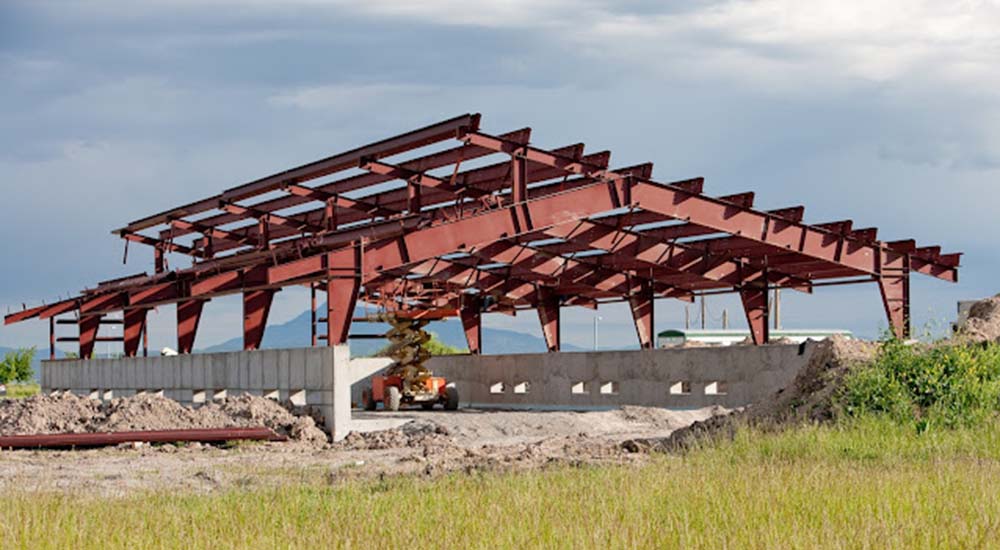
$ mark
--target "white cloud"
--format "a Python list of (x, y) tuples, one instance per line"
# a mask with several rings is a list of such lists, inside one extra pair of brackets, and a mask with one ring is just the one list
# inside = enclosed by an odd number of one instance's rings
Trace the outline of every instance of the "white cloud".
[(376, 84), (336, 84), (296, 88), (273, 95), (268, 100), (272, 105), (305, 109), (322, 109), (355, 110), (359, 108), (384, 102), (387, 97), (404, 95), (416, 99), (434, 94), (439, 88), (430, 85), (408, 84), (374, 83)]

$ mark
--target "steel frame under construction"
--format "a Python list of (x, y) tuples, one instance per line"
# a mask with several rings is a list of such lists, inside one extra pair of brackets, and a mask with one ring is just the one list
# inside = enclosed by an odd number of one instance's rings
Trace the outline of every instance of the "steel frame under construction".
[[(580, 143), (548, 150), (531, 145), (529, 127), (493, 136), (480, 130), (480, 114), (466, 114), (235, 187), (208, 198), (144, 218), (113, 232), (127, 241), (152, 247), (155, 271), (106, 281), (71, 298), (9, 314), (5, 325), (35, 318), (50, 320), (50, 340), (54, 351), (56, 321), (77, 324), (80, 336), (60, 339), (79, 342), (80, 357), (91, 357), (96, 341), (122, 340), (126, 356), (137, 355), (149, 309), (176, 303), (178, 351), (191, 353), (205, 303), (215, 296), (242, 293), (244, 349), (259, 349), (274, 293), (289, 285), (308, 285), (313, 291), (314, 345), (322, 338), (330, 345), (346, 343), (356, 302), (369, 302), (402, 315), (460, 316), (472, 354), (480, 352), (482, 313), (537, 309), (549, 351), (560, 350), (560, 307), (575, 305), (589, 307), (608, 301), (628, 301), (642, 347), (654, 347), (653, 301), (657, 296), (689, 301), (702, 292), (738, 292), (756, 344), (768, 341), (769, 288), (787, 288), (808, 293), (819, 285), (876, 282), (892, 329), (899, 338), (909, 336), (910, 273), (917, 272), (955, 283), (961, 253), (942, 254), (939, 246), (919, 246), (912, 240), (880, 241), (874, 228), (854, 228), (851, 219), (806, 225), (803, 206), (764, 211), (753, 208), (754, 192), (712, 198), (702, 193), (703, 178), (663, 183), (652, 180), (652, 163), (610, 169), (610, 152), (586, 153)], [(101, 338), (98, 329), (107, 322), (124, 324), (122, 338)], [(327, 293), (326, 315), (316, 316), (316, 291)], [(171, 270), (167, 260), (189, 255), (192, 266)], [(326, 335), (315, 335), (317, 323), (326, 323)], [(120, 320), (107, 316), (122, 311)]]

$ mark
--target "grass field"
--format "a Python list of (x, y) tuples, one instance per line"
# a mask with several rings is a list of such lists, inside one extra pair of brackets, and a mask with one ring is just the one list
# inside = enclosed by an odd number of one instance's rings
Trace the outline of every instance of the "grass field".
[(99, 500), (83, 495), (12, 493), (0, 500), (0, 534), (4, 547), (40, 548), (125, 547), (441, 547), (445, 548), (546, 547), (578, 548), (631, 547), (737, 548), (886, 547), (987, 547), (995, 544), (1000, 531), (1000, 426), (992, 422), (976, 428), (921, 433), (883, 420), (867, 419), (833, 427), (808, 427), (780, 434), (740, 433), (735, 441), (706, 446), (683, 456), (663, 456), (642, 467), (562, 467), (526, 474), (457, 474), (436, 479), (399, 478), (327, 486), (322, 475), (289, 474), (289, 484), (277, 489), (233, 491), (209, 495), (151, 494)]
[(7, 393), (6, 397), (13, 398), (22, 398), (37, 394), (40, 390), (39, 384), (34, 382), (30, 383), (11, 383), (7, 384)]

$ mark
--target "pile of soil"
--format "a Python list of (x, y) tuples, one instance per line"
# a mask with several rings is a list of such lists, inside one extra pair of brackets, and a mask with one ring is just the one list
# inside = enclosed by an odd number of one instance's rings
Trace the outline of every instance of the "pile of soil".
[(834, 397), (846, 374), (856, 366), (868, 362), (874, 358), (878, 344), (835, 335), (818, 343), (808, 363), (788, 386), (775, 393), (772, 397), (738, 411), (723, 415), (715, 416), (680, 429), (663, 438), (633, 439), (623, 442), (622, 447), (631, 452), (656, 451), (669, 451), (687, 448), (700, 439), (708, 437), (732, 437), (739, 425), (752, 425), (769, 429), (777, 429), (807, 421), (824, 422), (834, 419)]
[(427, 420), (414, 420), (394, 429), (365, 432), (350, 432), (341, 442), (337, 443), (337, 447), (348, 450), (378, 450), (398, 448), (442, 447), (454, 445), (454, 439), (446, 427), (438, 423)]
[(206, 404), (196, 409), (183, 406), (179, 402), (160, 396), (142, 395), (103, 402), (66, 393), (57, 395), (38, 395), (23, 399), (0, 401), (0, 435), (134, 431), (265, 426), (292, 440), (317, 445), (326, 444), (327, 437), (311, 416), (293, 414), (291, 410), (273, 400), (245, 394)]
[(959, 338), (974, 342), (1000, 342), (1000, 295), (978, 301), (972, 306), (969, 311), (967, 320), (959, 333)]

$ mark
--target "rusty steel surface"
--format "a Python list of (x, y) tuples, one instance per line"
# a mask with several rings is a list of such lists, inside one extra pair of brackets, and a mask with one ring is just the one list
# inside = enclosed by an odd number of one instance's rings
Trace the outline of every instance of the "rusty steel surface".
[[(814, 286), (877, 282), (891, 328), (899, 338), (909, 335), (910, 273), (956, 282), (961, 253), (943, 253), (939, 246), (918, 246), (913, 240), (879, 241), (877, 228), (856, 228), (850, 219), (806, 224), (804, 206), (757, 210), (753, 191), (717, 197), (705, 194), (702, 177), (664, 183), (654, 180), (652, 163), (613, 168), (609, 151), (587, 152), (582, 142), (546, 150), (532, 144), (530, 127), (492, 135), (481, 130), (479, 114), (466, 114), (225, 190), (214, 196), (129, 223), (113, 232), (129, 242), (152, 247), (153, 271), (105, 281), (73, 298), (8, 314), (5, 323), (72, 315), (79, 328), (80, 356), (91, 356), (102, 321), (111, 313), (124, 312), (126, 355), (136, 355), (149, 308), (177, 303), (178, 350), (192, 352), (203, 306), (216, 296), (243, 294), (245, 350), (260, 347), (273, 294), (284, 286), (305, 285), (328, 296), (325, 315), (317, 315), (313, 297), (312, 342), (346, 343), (355, 305), (360, 301), (409, 317), (439, 317), (443, 311), (461, 318), (471, 352), (481, 351), (481, 314), (537, 309), (548, 349), (560, 349), (560, 307), (628, 302), (642, 348), (654, 346), (653, 302), (659, 297), (691, 301), (700, 293), (739, 292), (755, 343), (768, 341), (769, 290), (781, 287), (810, 294)], [(171, 264), (186, 256), (190, 265), (171, 269)]]
[(246, 428), (181, 429), (177, 430), (108, 432), (90, 433), (67, 433), (0, 436), (0, 449), (85, 447), (104, 446), (135, 442), (160, 443), (185, 442), (221, 442), (235, 440), (285, 441), (287, 439), (266, 427), (252, 427)]

